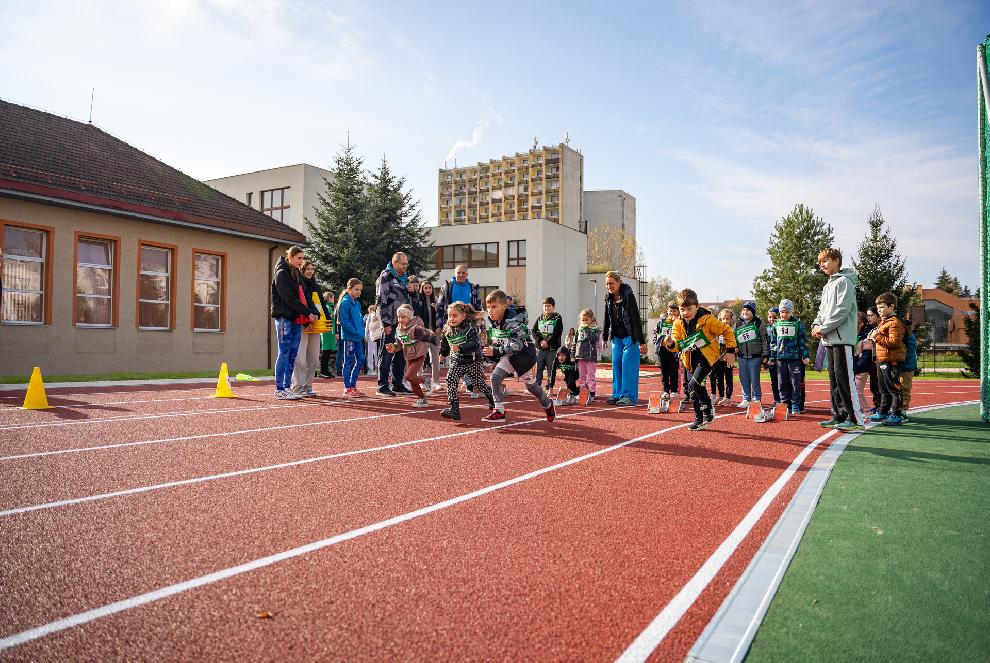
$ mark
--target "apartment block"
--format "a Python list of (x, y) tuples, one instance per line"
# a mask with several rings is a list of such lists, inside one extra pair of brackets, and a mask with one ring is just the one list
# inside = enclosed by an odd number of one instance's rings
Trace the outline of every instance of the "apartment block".
[(562, 143), (555, 146), (547, 146), (461, 168), (441, 169), (438, 176), (438, 221), (440, 226), (473, 224), (544, 219), (577, 230), (581, 229), (583, 214), (583, 155)]

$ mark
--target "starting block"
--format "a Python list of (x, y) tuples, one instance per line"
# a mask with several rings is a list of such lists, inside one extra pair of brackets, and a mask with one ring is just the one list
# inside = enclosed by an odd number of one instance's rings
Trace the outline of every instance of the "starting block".
[(589, 395), (589, 391), (585, 388), (581, 388), (579, 391), (578, 400), (578, 405), (583, 405), (587, 404), (588, 399)]
[(682, 413), (691, 403), (690, 398), (681, 397), (678, 404), (677, 411), (678, 413)]
[(650, 394), (647, 407), (650, 414), (657, 414), (669, 412), (670, 404), (670, 399), (664, 399), (661, 393), (654, 392)]
[(763, 411), (762, 404), (758, 402), (751, 402), (748, 407), (745, 415), (747, 419), (754, 419), (759, 413)]
[(790, 416), (790, 409), (786, 404), (782, 403), (778, 403), (773, 409), (773, 420), (779, 420), (784, 421), (789, 420)]

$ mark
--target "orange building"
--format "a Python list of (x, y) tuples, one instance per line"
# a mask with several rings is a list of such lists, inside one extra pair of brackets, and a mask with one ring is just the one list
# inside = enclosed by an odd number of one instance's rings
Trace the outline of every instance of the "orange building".
[(965, 330), (964, 320), (969, 316), (977, 314), (970, 308), (970, 303), (979, 304), (977, 297), (961, 297), (937, 288), (923, 288), (919, 286), (916, 290), (921, 294), (922, 305), (911, 308), (910, 316), (915, 325), (932, 324), (932, 340), (937, 344), (964, 346), (969, 342)]

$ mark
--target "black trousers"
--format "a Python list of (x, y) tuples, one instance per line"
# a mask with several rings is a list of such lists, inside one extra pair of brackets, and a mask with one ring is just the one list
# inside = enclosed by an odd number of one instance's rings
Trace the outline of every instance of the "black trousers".
[(330, 367), (331, 362), (336, 363), (336, 351), (330, 350), (321, 350), (320, 355), (320, 371), (322, 375), (336, 376), (336, 372), (331, 372)]
[(385, 343), (395, 343), (395, 329), (393, 328), (391, 333), (383, 335), (379, 343), (379, 376), (378, 381), (379, 387), (386, 387), (389, 383), (389, 375), (391, 372), (392, 383), (393, 387), (402, 385), (405, 366), (405, 360), (402, 352), (392, 353), (385, 348)]
[(768, 369), (772, 390), (775, 404), (781, 402), (778, 380), (778, 372), (777, 367), (775, 364), (769, 365)]
[(712, 402), (711, 397), (706, 388), (707, 377), (712, 368), (707, 359), (703, 357), (694, 362), (694, 368), (685, 386), (689, 393), (693, 404), (697, 420), (701, 421), (704, 416), (708, 416), (712, 414)]
[(850, 421), (856, 423), (862, 423), (853, 367), (853, 346), (847, 345), (827, 346), (828, 358), (831, 407), (833, 419), (837, 421)]
[(902, 415), (902, 398), (900, 372), (898, 365), (888, 362), (882, 362), (877, 364), (881, 400), (878, 406), (878, 413)]
[(679, 385), (679, 363), (677, 354), (666, 349), (660, 347), (658, 354), (662, 376), (663, 391), (670, 393), (674, 393), (678, 391)]
[(733, 394), (733, 382), (734, 368), (728, 366), (724, 360), (718, 360), (711, 373), (710, 380), (710, 384), (711, 394), (731, 398)]

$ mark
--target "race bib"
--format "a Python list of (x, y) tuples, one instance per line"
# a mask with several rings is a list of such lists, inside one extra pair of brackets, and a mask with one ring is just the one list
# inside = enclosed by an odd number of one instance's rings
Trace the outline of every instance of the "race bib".
[(663, 337), (668, 335), (672, 332), (673, 322), (662, 322), (659, 331), (659, 336)]
[(507, 330), (492, 328), (490, 331), (493, 346), (503, 346), (507, 344), (512, 334)]
[(699, 350), (710, 345), (711, 342), (707, 338), (702, 331), (699, 330), (682, 340), (678, 341), (677, 345), (679, 351), (683, 352), (697, 349)]
[(754, 323), (750, 323), (738, 328), (735, 333), (737, 341), (739, 344), (751, 342), (756, 340), (758, 336), (758, 328)]
[(788, 321), (779, 321), (776, 323), (777, 327), (777, 335), (782, 338), (794, 338), (797, 334), (797, 323)]
[(462, 333), (452, 336), (448, 336), (448, 343), (451, 345), (457, 345), (459, 346), (467, 342), (468, 338), (466, 333)]
[(547, 337), (552, 336), (554, 331), (555, 323), (553, 320), (545, 321), (541, 319), (538, 323), (538, 330), (542, 336)]
[(411, 346), (415, 344), (416, 340), (408, 336), (407, 334), (397, 331), (396, 336), (397, 338), (403, 346)]

